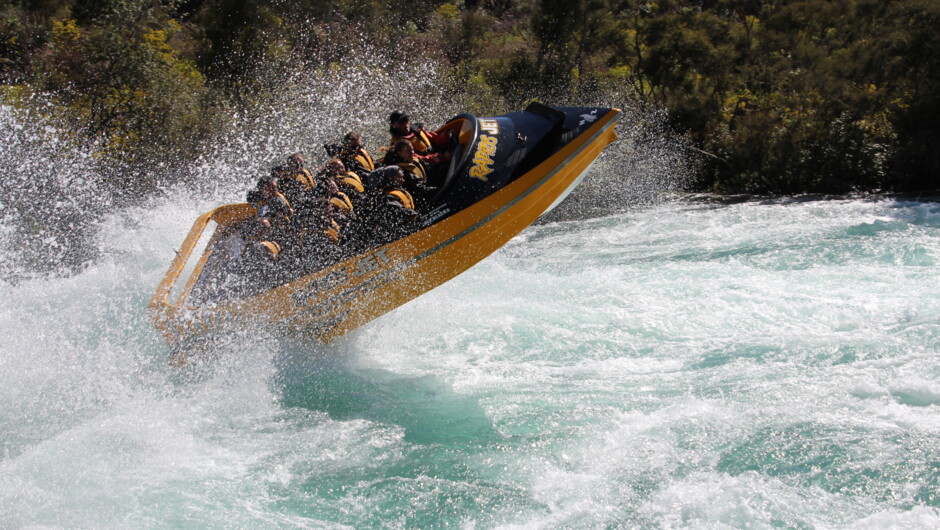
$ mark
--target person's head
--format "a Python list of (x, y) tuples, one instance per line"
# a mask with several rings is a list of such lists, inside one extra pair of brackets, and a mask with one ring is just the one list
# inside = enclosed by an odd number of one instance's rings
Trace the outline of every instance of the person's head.
[(343, 145), (344, 149), (352, 151), (362, 147), (362, 138), (360, 134), (355, 132), (348, 132), (344, 137), (343, 141)]
[(375, 170), (367, 176), (368, 188), (376, 192), (380, 192), (383, 188), (392, 187), (401, 187), (404, 183), (404, 172), (398, 165), (389, 165)]
[(262, 178), (259, 182), (258, 187), (260, 191), (264, 197), (271, 197), (275, 195), (279, 192), (278, 182), (276, 176), (271, 175)]
[(410, 130), (410, 117), (406, 114), (396, 111), (389, 116), (389, 120), (391, 128), (402, 133), (408, 133)]
[(404, 184), (404, 171), (398, 166), (389, 166), (390, 171), (387, 175), (386, 185), (392, 187), (402, 187)]
[(332, 195), (339, 192), (339, 188), (337, 183), (334, 178), (327, 178), (325, 182), (328, 193)]
[(343, 163), (340, 159), (336, 158), (332, 158), (326, 162), (324, 168), (325, 172), (331, 176), (339, 175), (345, 172), (345, 167)]
[(411, 142), (407, 140), (398, 140), (393, 147), (393, 152), (402, 160), (406, 162), (413, 162), (415, 153), (414, 148)]
[(300, 153), (296, 153), (289, 156), (287, 162), (289, 170), (298, 171), (304, 168), (305, 161), (303, 157)]

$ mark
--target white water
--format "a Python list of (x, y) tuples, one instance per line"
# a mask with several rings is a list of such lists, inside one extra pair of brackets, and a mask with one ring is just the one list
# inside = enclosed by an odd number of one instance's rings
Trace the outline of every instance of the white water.
[(940, 204), (886, 198), (719, 204), (674, 201), (600, 218), (535, 226), (469, 272), (330, 346), (247, 337), (198, 370), (179, 372), (166, 365), (168, 350), (145, 317), (145, 305), (194, 217), (214, 203), (178, 193), (143, 208), (117, 213), (102, 220), (95, 240), (102, 257), (77, 275), (0, 285), (0, 527), (457, 527), (475, 528), (720, 527), (933, 528), (940, 525), (940, 279)]

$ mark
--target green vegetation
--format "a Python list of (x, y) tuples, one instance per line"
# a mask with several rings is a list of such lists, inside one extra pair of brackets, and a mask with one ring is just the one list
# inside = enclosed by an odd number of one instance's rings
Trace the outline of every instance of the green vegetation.
[(667, 108), (673, 128), (704, 153), (695, 188), (728, 193), (837, 193), (855, 190), (919, 190), (940, 188), (940, 1), (933, 0), (698, 0), (459, 0), (112, 0), (5, 0), (0, 8), (0, 102), (27, 107), (35, 93), (51, 99), (82, 141), (94, 146), (100, 158), (115, 161), (117, 187), (129, 193), (145, 192), (160, 184), (145, 176), (122, 178), (172, 151), (181, 166), (193, 159), (238, 110), (252, 107), (283, 85), (286, 73), (331, 67), (366, 45), (391, 63), (426, 56), (441, 66), (461, 93), (454, 98), (491, 112), (514, 108), (535, 97), (548, 102), (601, 102), (623, 94), (648, 109)]

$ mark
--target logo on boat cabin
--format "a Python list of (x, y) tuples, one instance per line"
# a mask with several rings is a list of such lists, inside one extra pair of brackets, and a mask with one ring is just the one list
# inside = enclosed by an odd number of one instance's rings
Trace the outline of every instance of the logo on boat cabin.
[(497, 135), (499, 132), (499, 125), (497, 120), (491, 119), (484, 119), (480, 121), (480, 126), (481, 130), (485, 131), (491, 135)]
[(469, 171), (470, 175), (483, 181), (488, 181), (487, 175), (493, 172), (492, 166), (493, 162), (492, 156), (495, 154), (498, 141), (497, 136), (480, 135), (475, 156), (473, 160), (475, 165)]
[(584, 125), (586, 123), (592, 123), (598, 119), (596, 115), (599, 109), (594, 109), (591, 113), (579, 115), (581, 119), (579, 123), (579, 127)]

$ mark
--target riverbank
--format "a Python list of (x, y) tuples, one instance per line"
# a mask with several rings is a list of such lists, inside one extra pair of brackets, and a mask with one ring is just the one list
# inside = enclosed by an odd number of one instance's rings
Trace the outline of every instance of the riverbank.
[[(301, 105), (290, 102), (313, 86), (322, 91), (320, 100), (345, 100), (339, 90), (358, 95), (341, 114), (342, 131), (363, 126), (365, 112), (380, 120), (393, 110), (404, 110), (429, 123), (442, 123), (439, 102), (451, 102), (450, 108), (492, 115), (523, 107), (527, 101), (636, 107), (645, 115), (664, 111), (672, 138), (682, 138), (701, 159), (689, 189), (734, 194), (843, 193), (880, 190), (895, 192), (934, 188), (940, 183), (940, 36), (940, 6), (929, 0), (823, 1), (705, 5), (684, 0), (657, 4), (601, 1), (516, 0), (484, 3), (431, 0), (419, 6), (371, 1), (315, 7), (301, 0), (275, 1), (107, 2), (91, 7), (75, 0), (11, 4), (0, 11), (0, 102), (62, 119), (61, 125), (110, 169), (109, 186), (132, 197), (187, 178), (187, 169), (249, 116)], [(158, 177), (147, 170), (155, 165), (163, 169)]]

